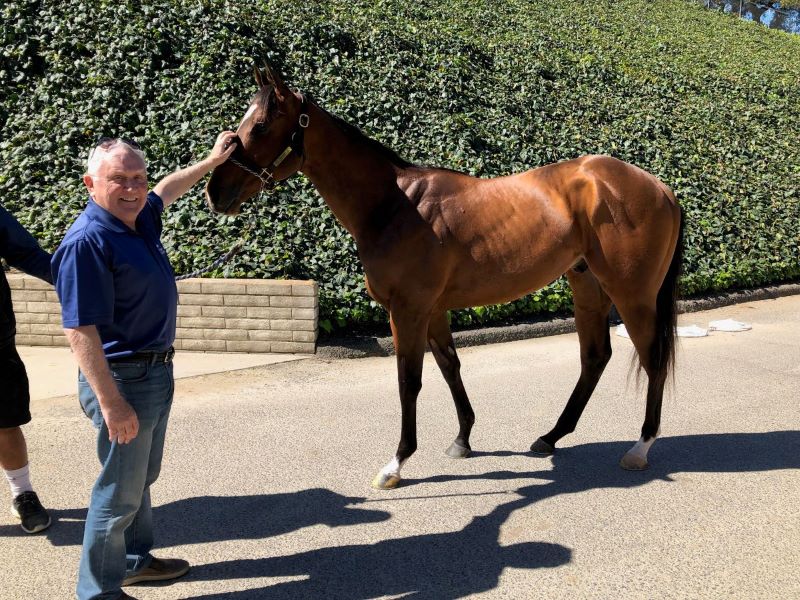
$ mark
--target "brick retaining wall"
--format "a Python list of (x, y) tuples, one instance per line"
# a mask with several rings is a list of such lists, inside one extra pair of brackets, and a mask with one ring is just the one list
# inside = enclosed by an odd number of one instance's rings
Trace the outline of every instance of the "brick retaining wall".
[[(189, 279), (178, 282), (179, 300), (175, 348), (181, 350), (235, 352), (315, 353), (318, 320), (318, 286), (312, 281), (236, 279)], [(17, 345), (68, 346), (61, 324), (60, 305), (53, 287), (33, 277), (17, 273), (8, 273), (17, 322)]]

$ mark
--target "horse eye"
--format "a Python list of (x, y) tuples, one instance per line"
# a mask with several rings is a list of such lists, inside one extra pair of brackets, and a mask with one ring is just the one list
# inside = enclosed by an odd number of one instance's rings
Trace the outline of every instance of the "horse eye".
[(265, 122), (261, 121), (254, 123), (252, 130), (253, 132), (260, 135), (266, 133), (268, 126)]

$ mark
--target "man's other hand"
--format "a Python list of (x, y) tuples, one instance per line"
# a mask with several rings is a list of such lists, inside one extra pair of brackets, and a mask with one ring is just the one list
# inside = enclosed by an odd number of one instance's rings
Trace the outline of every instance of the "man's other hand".
[(102, 409), (104, 419), (109, 431), (109, 441), (113, 442), (116, 441), (121, 444), (127, 444), (138, 436), (139, 424), (137, 416), (131, 405), (122, 397), (110, 403)]

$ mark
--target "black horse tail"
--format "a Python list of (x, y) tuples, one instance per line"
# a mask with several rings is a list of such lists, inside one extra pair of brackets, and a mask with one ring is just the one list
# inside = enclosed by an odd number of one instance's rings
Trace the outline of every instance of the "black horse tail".
[(656, 302), (656, 337), (654, 342), (651, 358), (655, 378), (665, 381), (670, 373), (674, 375), (676, 326), (677, 322), (677, 303), (679, 292), (679, 277), (682, 270), (684, 226), (685, 221), (683, 213), (679, 206), (680, 214), (679, 234), (672, 259), (664, 280), (658, 292)]

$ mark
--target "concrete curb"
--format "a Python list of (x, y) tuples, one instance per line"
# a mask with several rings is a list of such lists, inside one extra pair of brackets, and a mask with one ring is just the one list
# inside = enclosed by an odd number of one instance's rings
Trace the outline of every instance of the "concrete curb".
[[(505, 326), (500, 326), (454, 332), (453, 337), (457, 348), (495, 343), (500, 343), (575, 332), (574, 318), (557, 318), (546, 321), (528, 322)], [(679, 313), (691, 313), (741, 303), (771, 299), (793, 295), (800, 295), (800, 283), (790, 283), (777, 286), (710, 295), (699, 298), (679, 301), (678, 307)], [(344, 336), (322, 341), (317, 346), (317, 357), (325, 359), (360, 358), (394, 355), (392, 337), (358, 336)]]

